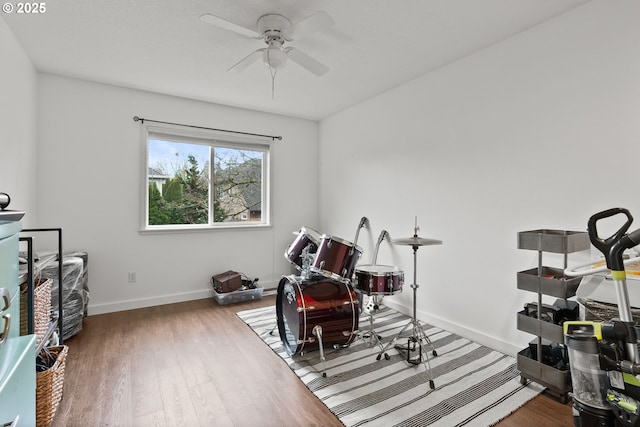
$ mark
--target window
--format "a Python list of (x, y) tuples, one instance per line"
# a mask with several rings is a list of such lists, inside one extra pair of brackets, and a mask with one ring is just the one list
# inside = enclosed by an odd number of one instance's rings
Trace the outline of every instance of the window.
[(157, 230), (242, 227), (269, 225), (268, 175), (269, 167), (269, 146), (267, 142), (205, 133), (191, 133), (148, 127), (146, 139), (146, 168), (145, 181), (146, 191), (143, 230)]

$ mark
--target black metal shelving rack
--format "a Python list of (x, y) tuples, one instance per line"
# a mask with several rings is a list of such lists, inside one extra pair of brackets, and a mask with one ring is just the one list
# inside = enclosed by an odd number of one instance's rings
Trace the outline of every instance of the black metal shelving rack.
[[(57, 247), (58, 261), (58, 307), (57, 320), (53, 321), (47, 331), (36, 350), (36, 354), (39, 354), (41, 349), (46, 343), (57, 326), (60, 344), (64, 343), (63, 342), (63, 288), (62, 284), (63, 278), (63, 257), (62, 228), (31, 228), (29, 229), (22, 229), (20, 233), (30, 233), (53, 232), (57, 233)], [(32, 335), (34, 328), (33, 297), (34, 283), (33, 237), (25, 236), (18, 239), (27, 243), (27, 317), (28, 333)]]
[[(542, 296), (546, 295), (566, 300), (574, 296), (581, 281), (580, 277), (568, 277), (564, 275), (564, 271), (567, 267), (567, 254), (590, 249), (588, 233), (582, 232), (559, 230), (540, 229), (518, 233), (518, 249), (534, 250), (538, 252), (538, 267), (517, 273), (517, 285), (518, 289), (537, 293), (537, 306), (542, 307)], [(517, 366), (521, 373), (521, 382), (531, 380), (543, 385), (559, 396), (562, 402), (566, 402), (571, 388), (571, 381), (569, 369), (561, 370), (542, 362), (542, 338), (558, 343), (564, 343), (562, 326), (551, 323), (542, 319), (542, 309), (537, 309), (537, 318), (528, 317), (524, 312), (517, 313), (517, 328), (522, 331), (537, 335), (537, 354), (532, 355), (528, 347), (517, 354)], [(564, 255), (564, 268), (559, 268), (548, 267), (543, 265), (543, 256), (544, 252)]]

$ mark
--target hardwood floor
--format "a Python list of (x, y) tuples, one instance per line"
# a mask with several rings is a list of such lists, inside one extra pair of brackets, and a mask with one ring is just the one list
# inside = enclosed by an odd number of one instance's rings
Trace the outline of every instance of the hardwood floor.
[[(258, 339), (252, 331), (234, 314), (238, 311), (274, 304), (275, 297), (267, 296), (258, 301), (221, 306), (211, 299), (87, 317), (81, 332), (64, 343), (70, 347), (65, 370), (64, 396), (51, 427), (136, 426), (342, 426), (341, 422), (309, 391), (283, 361)], [(570, 405), (562, 404), (542, 394), (499, 423), (498, 427), (573, 427)]]

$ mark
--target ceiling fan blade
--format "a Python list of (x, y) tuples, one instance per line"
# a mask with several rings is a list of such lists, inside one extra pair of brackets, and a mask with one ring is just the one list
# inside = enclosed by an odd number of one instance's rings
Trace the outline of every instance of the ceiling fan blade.
[(329, 70), (329, 68), (323, 64), (297, 49), (293, 48), (288, 48), (287, 52), (289, 59), (290, 59), (311, 72), (319, 76), (326, 74)]
[(255, 51), (251, 53), (241, 60), (228, 69), (227, 71), (240, 72), (247, 68), (257, 60), (262, 57), (262, 53), (267, 49), (263, 48)]
[(285, 31), (287, 38), (291, 40), (294, 40), (331, 27), (335, 24), (334, 20), (325, 11), (319, 11), (300, 21)]
[(252, 30), (233, 23), (225, 20), (214, 15), (208, 14), (204, 14), (199, 17), (202, 21), (213, 25), (239, 34), (258, 39), (263, 38), (260, 34)]

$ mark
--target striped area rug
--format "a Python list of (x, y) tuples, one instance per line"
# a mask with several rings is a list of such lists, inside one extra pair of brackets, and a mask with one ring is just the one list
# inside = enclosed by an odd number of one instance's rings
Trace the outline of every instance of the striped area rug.
[[(281, 357), (303, 382), (338, 418), (346, 426), (384, 427), (395, 426), (491, 426), (510, 414), (542, 391), (543, 387), (535, 383), (522, 386), (514, 358), (448, 332), (428, 325), (422, 326), (435, 347), (437, 357), (430, 356), (431, 375), (435, 383), (435, 390), (430, 389), (424, 364), (410, 365), (399, 352), (391, 347), (388, 352), (389, 358), (376, 359), (380, 347), (371, 346), (368, 338), (358, 338), (347, 348), (325, 350), (326, 364), (321, 363), (319, 351), (312, 351), (304, 355), (289, 356), (284, 349), (277, 330), (275, 307), (267, 307), (236, 313), (273, 351)], [(397, 311), (384, 307), (375, 313), (373, 328), (382, 338), (383, 346), (404, 328), (410, 319)], [(362, 315), (359, 329), (369, 329), (369, 316)], [(324, 368), (327, 377), (321, 376)], [(404, 343), (400, 338), (396, 343)]]

